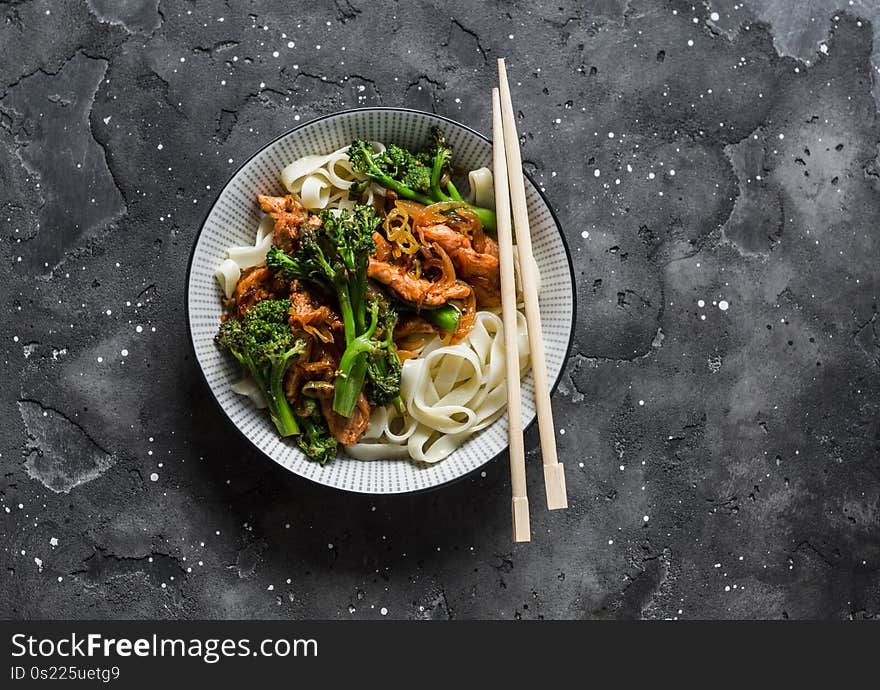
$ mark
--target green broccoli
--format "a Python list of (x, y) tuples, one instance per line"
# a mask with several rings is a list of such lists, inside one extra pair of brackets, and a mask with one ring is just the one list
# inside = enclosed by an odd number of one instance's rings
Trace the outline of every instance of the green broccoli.
[(399, 312), (417, 314), (423, 317), (427, 321), (435, 326), (448, 333), (453, 333), (458, 329), (461, 313), (459, 309), (450, 302), (435, 308), (426, 308), (416, 309), (411, 305), (404, 302), (397, 302), (396, 306)]
[[(430, 146), (424, 155), (430, 161), (431, 169), (430, 187), (431, 191), (431, 196), (439, 201), (447, 201), (452, 200), (463, 201), (451, 181), (452, 169), (452, 149), (446, 143), (445, 136), (440, 128), (434, 127), (431, 131), (432, 142)], [(450, 191), (450, 195), (443, 192), (441, 188), (444, 182)]]
[(379, 303), (379, 316), (378, 321), (382, 330), (381, 337), (378, 341), (379, 346), (368, 356), (367, 375), (371, 384), (371, 397), (376, 404), (383, 405), (392, 401), (400, 408), (402, 404), (399, 399), (402, 366), (393, 341), (393, 332), (398, 320), (398, 315), (387, 300), (382, 299)]
[(417, 191), (427, 191), (431, 184), (431, 168), (417, 156), (399, 146), (392, 144), (387, 147), (385, 151), (375, 156), (375, 162), (385, 174), (398, 181), (404, 186)]
[(297, 442), (302, 451), (310, 458), (324, 465), (335, 457), (338, 445), (338, 441), (330, 433), (328, 426), (315, 401), (311, 399), (305, 399), (303, 414), (297, 416), (302, 432), (298, 437)]
[(258, 302), (249, 309), (243, 319), (228, 319), (222, 324), (216, 337), (217, 342), (231, 352), (236, 359), (244, 365), (265, 397), (273, 421), (281, 436), (291, 436), (300, 432), (294, 415), (285, 396), (283, 386), (285, 374), (292, 363), (305, 349), (306, 344), (304, 340), (293, 335), (288, 324), (290, 301), (285, 299), (266, 299)]
[(278, 248), (271, 249), (267, 256), (267, 266), (272, 270), (280, 273), (286, 280), (305, 279), (318, 285), (337, 298), (344, 327), (346, 346), (340, 361), (334, 384), (333, 411), (348, 418), (352, 414), (364, 385), (368, 366), (368, 357), (384, 346), (373, 338), (379, 321), (379, 304), (373, 300), (369, 305), (366, 298), (368, 258), (375, 246), (371, 235), (380, 222), (371, 205), (355, 206), (354, 212), (343, 211), (338, 217), (329, 211), (322, 212), (320, 228), (304, 227), (301, 231), (299, 247), (295, 256), (289, 256)]
[[(431, 144), (426, 151), (415, 154), (393, 144), (381, 153), (375, 153), (369, 142), (359, 139), (352, 142), (347, 154), (354, 170), (401, 197), (427, 205), (444, 201), (454, 201), (465, 203), (451, 180), (451, 169), (452, 149), (448, 145), (440, 128), (433, 128)], [(496, 225), (495, 213), (491, 210), (467, 204), (485, 227), (495, 230)]]

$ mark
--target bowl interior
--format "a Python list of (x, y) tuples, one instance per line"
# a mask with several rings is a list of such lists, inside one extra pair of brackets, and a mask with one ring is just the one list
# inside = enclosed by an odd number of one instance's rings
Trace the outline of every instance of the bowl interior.
[[(290, 440), (280, 440), (266, 412), (253, 407), (248, 399), (235, 394), (229, 387), (241, 378), (240, 367), (213, 343), (221, 312), (221, 291), (213, 274), (230, 246), (253, 244), (261, 213), (254, 199), (257, 193), (284, 193), (278, 175), (285, 165), (304, 155), (331, 152), (358, 137), (417, 148), (425, 144), (431, 126), (441, 126), (454, 150), (455, 167), (470, 169), (491, 165), (491, 143), (473, 130), (437, 115), (401, 109), (378, 108), (346, 111), (305, 124), (279, 137), (250, 158), (224, 187), (210, 211), (193, 249), (187, 288), (187, 314), (195, 354), (213, 395), (234, 425), (265, 454), (294, 473), (328, 486), (363, 493), (402, 493), (434, 487), (457, 478), (483, 465), (507, 447), (507, 415), (470, 439), (444, 461), (426, 466), (400, 460), (358, 461), (342, 455), (324, 467), (308, 460)], [(534, 255), (540, 271), (540, 304), (549, 378), (554, 384), (561, 374), (570, 344), (574, 312), (574, 287), (569, 256), (562, 235), (548, 206), (529, 179), (526, 186)], [(530, 373), (522, 382), (523, 421), (527, 425), (534, 419), (533, 386)]]

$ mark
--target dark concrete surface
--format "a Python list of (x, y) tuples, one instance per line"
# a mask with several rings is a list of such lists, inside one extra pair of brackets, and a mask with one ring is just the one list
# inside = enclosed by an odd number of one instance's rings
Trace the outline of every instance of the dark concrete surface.
[[(878, 421), (880, 326), (877, 316), (880, 204), (875, 37), (869, 20), (880, 18), (875, 2), (718, 1), (604, 0), (595, 2), (379, 3), (352, 0), (318, 3), (157, 0), (0, 2), (0, 222), (2, 402), (5, 422), (0, 429), (0, 616), (19, 618), (755, 618), (868, 618), (880, 611), (880, 473)], [(292, 125), (339, 109), (376, 104), (432, 109), (488, 132), (490, 91), (497, 56), (507, 56), (528, 166), (557, 210), (575, 256), (579, 312), (573, 352), (554, 400), (571, 509), (550, 514), (541, 508), (541, 474), (530, 466), (534, 537), (530, 545), (511, 545), (506, 461), (431, 494), (383, 498), (336, 493), (296, 478), (255, 453), (211, 403), (187, 344), (183, 299), (188, 252), (204, 214), (227, 178), (255, 149)]]

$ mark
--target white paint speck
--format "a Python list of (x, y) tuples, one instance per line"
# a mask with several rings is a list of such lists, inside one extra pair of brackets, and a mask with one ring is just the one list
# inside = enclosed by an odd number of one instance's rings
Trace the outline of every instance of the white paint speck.
[(388, 614), (388, 610), (386, 607), (382, 607), (380, 610), (380, 614), (384, 616), (385, 616)]
[(725, 300), (721, 300), (718, 304), (718, 308), (722, 311), (726, 311), (729, 307), (729, 303)]
[(716, 12), (712, 12), (710, 15), (710, 20), (714, 22), (716, 22), (720, 20), (720, 15)]
[(159, 478), (159, 476), (157, 473), (153, 472), (150, 476), (150, 480), (153, 482), (157, 482)]

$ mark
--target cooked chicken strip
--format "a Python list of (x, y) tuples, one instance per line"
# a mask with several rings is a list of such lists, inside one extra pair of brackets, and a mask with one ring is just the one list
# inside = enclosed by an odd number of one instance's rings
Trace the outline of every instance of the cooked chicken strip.
[(305, 289), (297, 279), (290, 284), (290, 297), (291, 303), (289, 323), (293, 331), (316, 337), (323, 342), (329, 342), (333, 340), (333, 330), (342, 328), (343, 324), (338, 314), (330, 307), (319, 302), (312, 293)]
[(471, 290), (468, 285), (459, 281), (449, 284), (436, 283), (423, 279), (415, 277), (409, 273), (405, 267), (382, 262), (370, 257), (367, 276), (387, 286), (403, 300), (417, 305), (431, 307), (441, 306), (451, 299), (462, 299), (468, 296)]
[(332, 397), (328, 397), (321, 400), (322, 411), (326, 419), (331, 434), (343, 445), (353, 445), (357, 442), (366, 429), (370, 418), (370, 406), (363, 392), (361, 392), (351, 417), (345, 417), (335, 412), (332, 408)]
[(500, 274), (497, 242), (486, 236), (482, 241), (484, 252), (476, 252), (468, 238), (446, 225), (439, 224), (418, 229), (422, 244), (428, 242), (435, 243), (442, 247), (454, 264), (458, 277), (472, 285), (479, 305), (489, 307), (500, 306)]
[(451, 257), (460, 251), (465, 250), (473, 251), (470, 240), (464, 235), (444, 224), (436, 224), (416, 229), (420, 239), (423, 245), (435, 242), (441, 246), (447, 254)]
[(263, 211), (270, 215), (274, 221), (273, 244), (288, 253), (293, 253), (298, 245), (299, 227), (310, 220), (308, 214), (301, 204), (290, 194), (283, 197), (277, 197), (258, 194), (257, 199)]
[(233, 299), (238, 317), (243, 317), (252, 306), (263, 299), (271, 299), (286, 296), (287, 285), (283, 280), (277, 279), (268, 268), (262, 266), (248, 268), (243, 271), (234, 291)]

